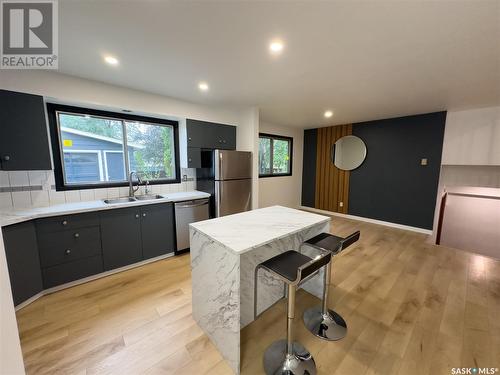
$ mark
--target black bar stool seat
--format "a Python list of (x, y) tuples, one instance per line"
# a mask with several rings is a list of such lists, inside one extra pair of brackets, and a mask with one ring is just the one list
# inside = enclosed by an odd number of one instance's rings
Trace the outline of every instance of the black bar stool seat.
[[(322, 301), (322, 306), (311, 307), (305, 311), (303, 317), (304, 323), (307, 329), (319, 338), (332, 341), (342, 339), (347, 333), (347, 325), (344, 319), (336, 312), (328, 308), (327, 304), (331, 273), (331, 261), (326, 266), (324, 277), (324, 287)], [(304, 242), (303, 245), (308, 245), (323, 252), (329, 252), (332, 256), (339, 253), (357, 241), (358, 241), (361, 232), (357, 231), (345, 238), (326, 233), (322, 233)]]
[(314, 359), (306, 348), (299, 343), (293, 341), (293, 321), (295, 317), (295, 299), (296, 289), (299, 284), (325, 266), (330, 262), (332, 256), (330, 252), (323, 252), (315, 258), (311, 258), (294, 250), (290, 250), (273, 257), (257, 265), (255, 271), (254, 300), (254, 317), (257, 318), (257, 290), (258, 272), (261, 268), (269, 272), (281, 280), (288, 286), (287, 321), (287, 334), (285, 340), (279, 340), (270, 345), (266, 350), (264, 354), (264, 370), (267, 375), (315, 375), (317, 370)]
[(293, 250), (289, 250), (265, 261), (260, 264), (259, 266), (277, 274), (293, 283), (297, 276), (297, 269), (301, 266), (313, 260), (309, 257)]

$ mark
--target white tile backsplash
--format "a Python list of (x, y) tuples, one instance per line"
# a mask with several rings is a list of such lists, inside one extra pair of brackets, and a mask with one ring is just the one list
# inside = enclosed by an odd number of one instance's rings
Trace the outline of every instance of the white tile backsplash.
[(19, 192), (14, 192), (10, 193), (12, 194), (13, 207), (17, 209), (18, 208), (28, 208), (32, 206), (30, 191), (21, 191)]
[(69, 191), (64, 191), (66, 203), (72, 203), (79, 202), (81, 201), (80, 196), (80, 191), (78, 190), (73, 190)]
[(53, 205), (62, 204), (66, 203), (65, 196), (65, 192), (50, 190), (49, 193), (49, 197), (50, 205)]
[[(25, 191), (5, 192), (0, 192), (0, 209), (4, 210), (13, 209), (22, 209), (32, 207), (41, 207), (59, 204), (115, 198), (128, 195), (128, 186), (122, 187), (105, 188), (63, 191), (54, 191), (55, 180), (53, 171), (0, 171), (0, 188), (19, 187), (26, 187)], [(150, 185), (150, 193), (159, 194), (164, 194), (196, 190), (196, 184), (195, 177), (196, 173), (194, 169), (181, 169), (181, 177), (186, 174), (191, 181), (187, 181), (176, 184)], [(144, 194), (144, 186), (141, 186), (137, 194)], [(37, 190), (29, 190), (31, 186), (35, 186)]]
[(100, 188), (98, 189), (94, 189), (95, 200), (102, 200), (107, 198), (107, 189), (105, 188)]
[(30, 192), (32, 205), (34, 207), (45, 207), (50, 205), (49, 195), (49, 191), (45, 190), (40, 190), (36, 191), (32, 191)]
[(14, 187), (21, 186), (29, 186), (29, 182), (28, 171), (11, 171), (9, 172), (10, 186)]
[(95, 190), (93, 189), (87, 189), (85, 190), (81, 190), (80, 193), (80, 200), (83, 201), (94, 201), (95, 199)]
[(108, 188), (107, 191), (107, 198), (118, 198), (120, 195), (120, 191), (118, 187), (114, 187), (116, 188)]
[(13, 208), (12, 197), (10, 192), (0, 192), (0, 209), (11, 209)]
[(42, 186), (45, 182), (47, 179), (46, 171), (29, 171), (28, 173), (29, 185), (32, 186)]
[(0, 171), (0, 188), (3, 187), (10, 187), (9, 174), (9, 172), (5, 171)]

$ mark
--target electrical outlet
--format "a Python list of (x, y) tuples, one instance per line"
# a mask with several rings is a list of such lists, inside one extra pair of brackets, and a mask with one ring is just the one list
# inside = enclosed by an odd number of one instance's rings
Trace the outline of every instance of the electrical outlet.
[(343, 207), (343, 202), (339, 202), (339, 207)]
[(423, 166), (427, 166), (428, 163), (428, 159), (426, 158), (422, 158), (421, 161), (421, 165)]
[(187, 175), (183, 175), (182, 179), (184, 182), (187, 181), (188, 178)]

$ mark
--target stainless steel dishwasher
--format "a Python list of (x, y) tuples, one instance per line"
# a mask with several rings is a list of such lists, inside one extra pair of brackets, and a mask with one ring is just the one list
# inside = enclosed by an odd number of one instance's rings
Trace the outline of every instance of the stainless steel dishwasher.
[(209, 198), (201, 199), (179, 202), (175, 203), (176, 232), (177, 242), (177, 253), (188, 250), (190, 246), (189, 239), (189, 224), (195, 222), (209, 219)]

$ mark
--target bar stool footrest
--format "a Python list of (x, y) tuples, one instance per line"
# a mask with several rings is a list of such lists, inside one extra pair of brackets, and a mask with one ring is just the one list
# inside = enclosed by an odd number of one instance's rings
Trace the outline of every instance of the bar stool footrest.
[(328, 314), (323, 314), (322, 309), (319, 305), (308, 309), (304, 312), (303, 318), (306, 328), (312, 333), (319, 338), (331, 341), (339, 340), (345, 337), (347, 333), (347, 325), (344, 319), (339, 314), (332, 310), (328, 310)]
[(317, 373), (315, 362), (311, 354), (298, 342), (293, 342), (293, 355), (287, 355), (287, 344), (286, 340), (279, 340), (270, 345), (266, 350), (264, 356), (264, 368), (266, 375), (316, 375)]

